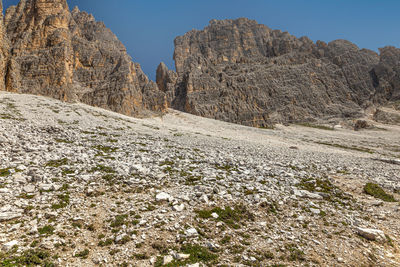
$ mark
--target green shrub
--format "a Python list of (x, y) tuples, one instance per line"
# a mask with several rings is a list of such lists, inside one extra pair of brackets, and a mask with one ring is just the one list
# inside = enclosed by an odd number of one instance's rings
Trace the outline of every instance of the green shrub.
[(378, 199), (380, 199), (386, 202), (396, 202), (396, 200), (393, 195), (387, 194), (379, 185), (372, 183), (367, 183), (364, 187), (364, 192), (369, 195), (373, 196)]

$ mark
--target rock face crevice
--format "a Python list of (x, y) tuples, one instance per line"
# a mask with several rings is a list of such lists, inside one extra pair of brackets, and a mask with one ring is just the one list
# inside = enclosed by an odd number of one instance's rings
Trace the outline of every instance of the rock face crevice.
[(139, 64), (133, 63), (124, 46), (110, 30), (101, 22), (97, 22), (92, 15), (82, 12), (76, 7), (71, 13), (65, 0), (21, 0), (17, 6), (12, 6), (6, 12), (4, 20), (4, 33), (10, 44), (7, 67), (5, 67), (5, 89), (12, 92), (27, 93), (49, 96), (66, 101), (77, 101), (129, 115), (145, 115), (150, 111), (163, 112), (167, 107), (167, 101), (164, 93), (158, 89), (156, 84), (150, 81), (141, 69)]
[(159, 87), (168, 89), (174, 97), (170, 104), (173, 108), (201, 116), (252, 126), (264, 127), (270, 124), (313, 120), (317, 118), (342, 118), (362, 116), (365, 108), (375, 103), (393, 99), (399, 90), (399, 60), (392, 55), (399, 52), (394, 48), (383, 48), (380, 56), (373, 51), (359, 48), (354, 44), (345, 40), (337, 40), (327, 44), (321, 41), (315, 43), (306, 37), (297, 38), (286, 32), (271, 29), (252, 20), (243, 18), (235, 20), (211, 21), (209, 25), (201, 31), (193, 30), (175, 39), (175, 49), (174, 56), (177, 76), (174, 80), (167, 78), (173, 74), (163, 75), (172, 72), (159, 67), (157, 75)]

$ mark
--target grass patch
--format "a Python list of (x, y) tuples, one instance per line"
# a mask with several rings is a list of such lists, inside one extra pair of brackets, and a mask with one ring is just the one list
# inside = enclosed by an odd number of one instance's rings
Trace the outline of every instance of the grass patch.
[(206, 219), (208, 219), (213, 218), (212, 214), (215, 213), (218, 215), (217, 221), (219, 221), (223, 222), (233, 229), (238, 229), (241, 227), (239, 223), (244, 220), (254, 220), (253, 216), (245, 207), (241, 205), (238, 205), (233, 208), (229, 207), (226, 207), (223, 209), (219, 207), (216, 207), (210, 210), (197, 210), (196, 212), (199, 218)]
[(93, 146), (92, 148), (97, 149), (97, 150), (107, 154), (110, 153), (116, 152), (119, 149), (114, 147), (101, 145), (95, 145), (97, 146)]
[(57, 204), (53, 204), (52, 207), (53, 210), (61, 209), (67, 207), (69, 205), (70, 201), (70, 197), (68, 191), (67, 193), (59, 195), (56, 197), (60, 200), (59, 201)]
[(168, 264), (164, 265), (163, 264), (163, 257), (158, 257), (156, 262), (155, 265), (157, 267), (165, 266), (166, 267), (174, 267), (185, 266), (189, 264), (192, 264), (202, 262), (208, 265), (209, 266), (215, 266), (215, 263), (216, 265), (218, 259), (218, 255), (211, 252), (206, 248), (199, 245), (188, 244), (183, 246), (180, 248), (181, 253), (190, 255), (188, 259), (181, 261), (174, 260), (174, 261)]
[(367, 153), (372, 154), (374, 153), (374, 151), (370, 149), (361, 147), (351, 146), (352, 147), (333, 143), (321, 142), (315, 142), (318, 144), (325, 145), (338, 148), (349, 150), (353, 150), (355, 151)]
[(128, 217), (128, 215), (117, 215), (114, 220), (110, 225), (112, 228), (117, 228), (122, 226), (123, 225), (127, 224), (126, 220)]
[(291, 261), (304, 261), (305, 259), (305, 253), (301, 250), (294, 244), (289, 244), (285, 245), (286, 250), (290, 251), (289, 252), (288, 260)]
[(335, 129), (333, 128), (328, 126), (320, 125), (309, 123), (300, 123), (297, 125), (305, 127), (320, 129), (323, 130), (328, 130), (332, 131)]
[(92, 168), (89, 172), (92, 173), (98, 171), (106, 173), (116, 173), (116, 172), (113, 168), (103, 165), (100, 164), (98, 165), (97, 166)]
[(365, 193), (374, 197), (378, 199), (380, 199), (386, 202), (396, 202), (396, 200), (393, 195), (387, 194), (379, 185), (372, 183), (367, 183), (364, 187), (364, 191)]
[(58, 143), (71, 144), (75, 142), (69, 140), (56, 138), (55, 141)]
[(45, 166), (48, 167), (52, 167), (57, 168), (68, 164), (68, 159), (66, 158), (61, 158), (63, 159), (55, 160), (51, 160), (47, 162)]
[(89, 252), (89, 250), (87, 249), (84, 250), (75, 254), (74, 257), (77, 257), (85, 259), (88, 258)]
[(5, 177), (11, 174), (10, 169), (11, 168), (6, 168), (4, 169), (0, 169), (0, 177)]
[(55, 231), (54, 227), (50, 225), (47, 225), (41, 228), (38, 228), (38, 231), (40, 235), (44, 235), (49, 236), (54, 234), (54, 229)]
[(14, 256), (0, 253), (0, 266), (10, 267), (13, 266), (39, 266), (53, 267), (57, 266), (49, 261), (50, 255), (50, 253), (46, 251), (40, 250), (28, 250), (24, 252), (23, 252), (21, 256)]

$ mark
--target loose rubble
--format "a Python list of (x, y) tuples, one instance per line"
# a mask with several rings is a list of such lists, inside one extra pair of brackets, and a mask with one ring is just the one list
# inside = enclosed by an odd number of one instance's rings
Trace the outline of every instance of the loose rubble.
[[(39, 264), (52, 263), (61, 266), (272, 266), (358, 266), (399, 266), (400, 208), (399, 204), (400, 166), (386, 161), (400, 158), (400, 127), (391, 125), (378, 125), (386, 130), (365, 129), (356, 132), (345, 127), (331, 131), (303, 126), (277, 126), (274, 130), (252, 128), (201, 118), (171, 110), (163, 117), (136, 119), (81, 104), (66, 104), (48, 98), (0, 92), (0, 265), (5, 261), (29, 265), (29, 259), (36, 258)], [(369, 182), (377, 183), (387, 194), (392, 195), (396, 202), (386, 202), (365, 193), (362, 188)]]

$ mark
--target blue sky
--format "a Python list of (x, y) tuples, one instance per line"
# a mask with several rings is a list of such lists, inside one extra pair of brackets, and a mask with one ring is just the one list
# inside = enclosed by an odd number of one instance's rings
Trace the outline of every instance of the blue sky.
[[(140, 63), (144, 71), (154, 80), (156, 68), (160, 61), (164, 61), (168, 67), (174, 69), (173, 54), (173, 41), (175, 37), (193, 29), (203, 29), (211, 19), (220, 19), (246, 17), (253, 19), (274, 29), (281, 29), (299, 37), (306, 35), (315, 41), (322, 40), (327, 42), (337, 39), (346, 39), (355, 43), (360, 47), (374, 50), (387, 45), (400, 46), (400, 0), (206, 0), (199, 1), (189, 0), (67, 0), (71, 9), (76, 5), (82, 10), (92, 13), (97, 19), (102, 21), (114, 32), (127, 48), (134, 61)], [(17, 4), (18, 0), (3, 0), (4, 7)]]

